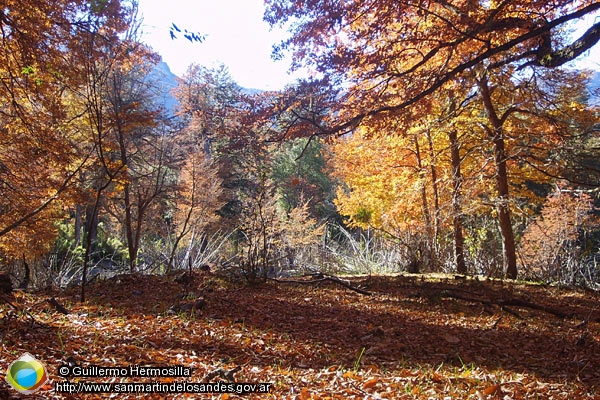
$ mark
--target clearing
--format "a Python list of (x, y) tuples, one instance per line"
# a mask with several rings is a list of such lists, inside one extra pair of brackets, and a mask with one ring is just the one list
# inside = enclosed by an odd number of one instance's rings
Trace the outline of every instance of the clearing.
[[(100, 398), (207, 398), (376, 399), (380, 398), (407, 399), (521, 399), (528, 398), (577, 399), (600, 397), (600, 293), (506, 282), (433, 276), (348, 277), (352, 285), (373, 293), (365, 296), (332, 281), (305, 283), (270, 282), (256, 287), (231, 282), (205, 271), (189, 276), (124, 275), (87, 286), (87, 303), (77, 303), (78, 289), (54, 292), (16, 293), (11, 301), (19, 310), (4, 302), (0, 306), (0, 398), (22, 398), (4, 382), (8, 365), (26, 351), (45, 364), (50, 381), (37, 393), (27, 398), (85, 399)], [(190, 394), (58, 394), (53, 385), (66, 382), (57, 373), (63, 362), (84, 367), (179, 366), (191, 367), (191, 377), (139, 377), (69, 378), (70, 383), (196, 382), (272, 383), (270, 394), (214, 394), (201, 396)], [(68, 314), (48, 301), (52, 297), (67, 310)]]

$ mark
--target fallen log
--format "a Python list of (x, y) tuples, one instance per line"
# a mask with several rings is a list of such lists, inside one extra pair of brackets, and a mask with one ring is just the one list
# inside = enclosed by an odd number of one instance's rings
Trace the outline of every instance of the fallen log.
[(329, 281), (340, 285), (348, 289), (363, 295), (372, 295), (373, 293), (363, 289), (356, 287), (352, 285), (348, 282), (343, 280), (336, 276), (320, 274), (313, 274), (309, 275), (313, 278), (308, 280), (290, 279), (285, 279), (269, 278), (269, 279), (279, 283), (311, 284), (314, 284)]
[(548, 307), (534, 303), (522, 299), (514, 298), (507, 299), (498, 300), (497, 304), (501, 306), (513, 306), (532, 309), (542, 311), (556, 316), (560, 318), (567, 318), (572, 316), (572, 314), (561, 312), (563, 311), (550, 307)]
[(464, 301), (480, 303), (487, 306), (495, 305), (518, 317), (519, 315), (507, 307), (511, 306), (525, 308), (541, 311), (551, 314), (562, 319), (572, 316), (571, 314), (565, 313), (560, 310), (554, 308), (541, 305), (517, 298), (504, 298), (500, 299), (478, 298), (463, 295), (463, 294), (454, 293), (448, 290), (443, 290), (440, 294), (439, 298), (452, 298)]

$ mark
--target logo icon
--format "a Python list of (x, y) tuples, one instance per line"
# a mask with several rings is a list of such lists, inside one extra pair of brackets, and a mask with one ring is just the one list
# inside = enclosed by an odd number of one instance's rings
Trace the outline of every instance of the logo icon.
[(47, 382), (48, 378), (43, 364), (36, 359), (29, 353), (24, 353), (21, 357), (9, 365), (6, 375), (6, 381), (15, 389), (21, 393), (26, 394), (30, 394), (35, 392), (43, 386)]

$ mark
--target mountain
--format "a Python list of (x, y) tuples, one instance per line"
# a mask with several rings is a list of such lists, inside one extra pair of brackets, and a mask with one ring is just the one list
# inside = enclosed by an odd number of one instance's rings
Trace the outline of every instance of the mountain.
[[(178, 78), (170, 69), (167, 63), (161, 60), (153, 69), (147, 77), (148, 81), (156, 88), (156, 97), (155, 101), (160, 105), (164, 107), (170, 117), (171, 116), (175, 115), (179, 104), (178, 100), (173, 96), (172, 92), (178, 85)], [(241, 93), (251, 96), (265, 92), (259, 89), (241, 87)]]
[[(175, 115), (179, 104), (177, 100), (171, 92), (178, 86), (178, 78), (170, 69), (166, 62), (160, 61), (154, 68), (148, 76), (148, 77), (155, 85), (157, 89), (157, 103), (161, 105), (166, 109), (169, 116)], [(600, 105), (600, 71), (596, 71), (592, 76), (588, 85), (589, 95), (589, 103), (592, 105)], [(247, 95), (263, 94), (264, 90), (242, 87), (241, 92)]]
[(156, 88), (156, 97), (155, 101), (160, 105), (164, 107), (169, 116), (173, 116), (175, 113), (179, 104), (178, 100), (173, 96), (172, 92), (178, 85), (178, 78), (170, 69), (167, 63), (161, 60), (153, 69), (147, 77), (148, 81)]
[(251, 88), (247, 88), (241, 87), (241, 92), (244, 94), (252, 96), (258, 94), (265, 92), (264, 90)]

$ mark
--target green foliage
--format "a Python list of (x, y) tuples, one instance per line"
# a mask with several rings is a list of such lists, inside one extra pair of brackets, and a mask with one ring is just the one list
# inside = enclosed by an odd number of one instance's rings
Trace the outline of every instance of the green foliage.
[(317, 139), (310, 140), (305, 138), (282, 143), (274, 153), (272, 178), (276, 184), (281, 206), (288, 211), (300, 205), (304, 199), (309, 201), (309, 206), (312, 215), (320, 219), (328, 219), (333, 217), (337, 214), (332, 201), (334, 184), (326, 169), (323, 144)]
[[(501, 276), (502, 250), (513, 245), (504, 238), (533, 214), (521, 240), (523, 264), (532, 276), (564, 280), (564, 269), (584, 259), (596, 262), (598, 233), (591, 221), (591, 200), (550, 197), (543, 210), (538, 201), (547, 194), (549, 176), (563, 176), (593, 187), (600, 177), (597, 111), (584, 102), (585, 74), (524, 69), (527, 61), (543, 64), (562, 55), (536, 53), (523, 38), (523, 48), (502, 41), (518, 39), (545, 17), (550, 22), (572, 6), (565, 1), (554, 7), (514, 3), (514, 7), (471, 8), (467, 3), (449, 7), (442, 1), (422, 5), (373, 3), (369, 5), (317, 2), (299, 8), (292, 2), (267, 1), (267, 5), (286, 4), (302, 19), (292, 28), (300, 40), (287, 43), (299, 63), (315, 61), (335, 78), (301, 80), (283, 92), (250, 95), (234, 81), (224, 65), (212, 69), (192, 64), (176, 90), (181, 113), (169, 123), (162, 117), (146, 72), (159, 57), (136, 43), (135, 2), (85, 0), (81, 2), (12, 2), (3, 13), (2, 71), (8, 80), (0, 92), (5, 108), (2, 120), (6, 133), (0, 141), (0, 231), (2, 256), (18, 257), (37, 243), (53, 243), (55, 222), (58, 234), (52, 253), (64, 279), (78, 275), (80, 266), (129, 265), (131, 269), (166, 271), (175, 265), (191, 268), (219, 258), (228, 246), (248, 281), (265, 281), (268, 272), (288, 266), (323, 267), (323, 252), (346, 272), (391, 272), (408, 265), (440, 265), (455, 233), (464, 230), (466, 259), (473, 272)], [(322, 241), (325, 223), (340, 222), (334, 203), (336, 179), (344, 180), (349, 207), (338, 201), (341, 212), (360, 229), (350, 232), (335, 226)], [(90, 243), (66, 215), (74, 208), (93, 207), (95, 212), (86, 212)], [(328, 166), (337, 145), (322, 138), (340, 133), (339, 151), (348, 159), (335, 176)], [(192, 148), (215, 168), (193, 162)], [(323, 28), (341, 40), (319, 41)], [(199, 43), (205, 38), (186, 30), (188, 40)], [(271, 23), (289, 18), (266, 11)], [(495, 223), (494, 211), (506, 217)], [(479, 46), (487, 40), (496, 50)], [(585, 208), (581, 220), (573, 211)], [(173, 23), (170, 34), (181, 31)], [(480, 62), (493, 55), (493, 63)], [(460, 226), (452, 222), (460, 214)], [(458, 57), (445, 57), (447, 50)]]
[[(66, 220), (56, 224), (58, 229), (58, 236), (54, 245), (53, 252), (57, 254), (58, 260), (58, 266), (68, 264), (80, 266), (83, 264), (83, 259), (85, 251), (82, 241), (76, 242), (74, 224), (72, 220)], [(107, 223), (101, 222), (98, 226), (98, 235), (92, 255), (92, 260), (96, 262), (107, 259), (111, 260), (111, 263), (118, 265), (124, 264), (127, 260), (128, 255), (127, 248), (117, 235), (107, 229)]]
[(498, 226), (494, 218), (489, 215), (474, 215), (466, 219), (465, 224), (468, 233), (465, 236), (465, 247), (467, 263), (471, 265), (471, 270), (477, 274), (492, 277), (501, 277), (503, 273), (501, 262), (501, 254), (502, 250)]
[(33, 77), (34, 81), (37, 86), (41, 86), (42, 82), (41, 78), (35, 76), (36, 74), (35, 68), (32, 66), (26, 66), (25, 68), (24, 66), (21, 72), (22, 74), (28, 77)]
[(373, 213), (373, 211), (365, 207), (360, 207), (357, 211), (353, 217), (354, 220), (359, 223), (363, 224), (368, 225), (371, 220)]
[(96, 252), (93, 257), (99, 260), (100, 259), (109, 259), (116, 264), (124, 264), (128, 259), (128, 249), (121, 239), (116, 235), (105, 229), (105, 224), (101, 222), (98, 227), (98, 238), (96, 245)]
[(75, 237), (75, 224), (72, 223), (72, 220), (64, 220), (56, 223), (57, 230), (58, 234), (54, 247), (54, 252), (61, 254), (63, 254), (68, 251), (78, 248), (80, 244), (76, 242)]

